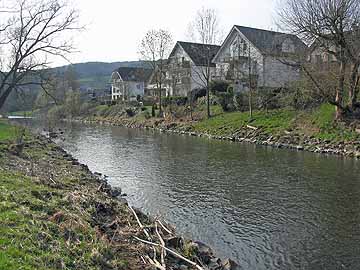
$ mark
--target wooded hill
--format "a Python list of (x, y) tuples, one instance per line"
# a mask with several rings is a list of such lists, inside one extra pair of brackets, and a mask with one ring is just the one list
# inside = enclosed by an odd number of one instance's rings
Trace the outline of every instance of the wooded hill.
[[(58, 67), (51, 69), (52, 72), (61, 76), (64, 74), (67, 69), (71, 68), (73, 71), (79, 83), (80, 88), (84, 89), (91, 88), (104, 88), (109, 87), (110, 78), (112, 71), (120, 67), (143, 67), (146, 63), (139, 61), (128, 61), (124, 62), (114, 62), (110, 63), (102, 62), (93, 62), (79, 63)], [(4, 112), (25, 111), (31, 110), (35, 100), (40, 90), (38, 87), (29, 87), (29, 90), (23, 91), (24, 93), (14, 91), (9, 97), (5, 105), (3, 110)]]

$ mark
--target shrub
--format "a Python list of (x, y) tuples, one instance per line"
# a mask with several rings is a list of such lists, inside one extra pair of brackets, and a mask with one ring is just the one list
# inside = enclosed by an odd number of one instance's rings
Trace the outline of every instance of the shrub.
[(222, 108), (224, 112), (234, 111), (235, 110), (235, 106), (233, 100), (233, 96), (231, 93), (225, 92), (219, 92), (221, 93), (217, 93), (218, 100), (219, 104)]
[(254, 93), (255, 98), (256, 106), (259, 109), (267, 109), (265, 110), (272, 109), (276, 109), (282, 107), (281, 101), (281, 97), (282, 97), (284, 93), (283, 89), (277, 88), (279, 89), (275, 89), (263, 88), (264, 89), (259, 89), (255, 92)]
[(189, 92), (188, 95), (188, 99), (191, 100), (193, 101), (191, 102), (196, 102), (198, 99), (206, 96), (206, 91), (207, 93), (206, 89), (202, 88), (198, 88), (200, 89), (195, 89)]
[(173, 96), (169, 97), (165, 97), (163, 100), (163, 106), (166, 107), (170, 105), (173, 105), (182, 106), (186, 105), (188, 99), (187, 97), (177, 96)]
[(236, 94), (233, 99), (236, 110), (241, 111), (248, 111), (249, 109), (249, 96), (247, 92), (241, 92)]
[(153, 104), (152, 106), (152, 110), (151, 113), (152, 117), (155, 117), (156, 113), (155, 112), (155, 106), (157, 105)]
[(209, 87), (209, 88), (212, 93), (221, 92), (227, 92), (230, 85), (227, 81), (223, 81), (218, 80), (214, 81), (211, 81)]
[(144, 111), (143, 112), (145, 119), (150, 119), (151, 117), (150, 112), (146, 110)]
[(127, 116), (131, 117), (135, 116), (136, 112), (131, 108), (126, 108), (125, 111), (127, 114)]

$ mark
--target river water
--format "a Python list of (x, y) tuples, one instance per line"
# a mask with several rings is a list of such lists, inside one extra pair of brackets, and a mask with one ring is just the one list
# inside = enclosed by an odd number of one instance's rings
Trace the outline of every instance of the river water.
[(100, 172), (109, 176), (109, 181), (112, 185), (121, 187), (128, 196), (129, 203), (152, 215), (159, 215), (169, 222), (176, 225), (178, 231), (185, 236), (207, 243), (222, 257), (230, 257), (237, 261), (243, 269), (259, 270), (265, 269), (360, 269), (360, 162), (355, 160), (308, 153), (262, 147), (253, 145), (219, 141), (118, 127), (77, 124), (67, 124), (65, 138), (60, 144), (82, 162), (87, 164), (92, 171)]

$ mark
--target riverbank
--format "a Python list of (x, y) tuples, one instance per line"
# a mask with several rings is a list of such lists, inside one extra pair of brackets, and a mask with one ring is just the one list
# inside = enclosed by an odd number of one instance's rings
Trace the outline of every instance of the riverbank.
[[(220, 260), (213, 255), (211, 249), (200, 243), (184, 240), (176, 234), (169, 224), (155, 220), (128, 206), (124, 196), (119, 189), (112, 189), (107, 183), (105, 178), (90, 172), (86, 165), (81, 164), (51, 141), (41, 136), (34, 136), (28, 132), (10, 125), (4, 121), (0, 121), (0, 186), (1, 190), (0, 219), (0, 269), (147, 269), (154, 269), (152, 264), (166, 265), (170, 269), (193, 269), (192, 262), (210, 269), (237, 269), (230, 260)], [(153, 258), (154, 251), (151, 244), (143, 242), (139, 239), (156, 244), (157, 261)], [(19, 143), (19, 136), (22, 132), (26, 132), (23, 143)], [(163, 246), (166, 246), (166, 257)], [(170, 253), (174, 250), (178, 255)], [(178, 254), (185, 257), (180, 259)]]
[(294, 149), (292, 150), (336, 155), (354, 158), (360, 158), (360, 121), (338, 123), (334, 121), (334, 110), (332, 106), (325, 104), (318, 108), (310, 111), (297, 111), (290, 109), (283, 109), (268, 111), (254, 111), (253, 119), (249, 120), (248, 112), (224, 112), (217, 106), (212, 108), (213, 117), (206, 119), (201, 111), (195, 112), (194, 120), (190, 120), (189, 117), (165, 118), (144, 117), (145, 113), (141, 112), (130, 117), (125, 113), (116, 113), (116, 108), (102, 106), (96, 110), (91, 112), (91, 116), (78, 117), (72, 120), (78, 121), (123, 126), (134, 128), (154, 129), (162, 132), (166, 132), (238, 142), (243, 142), (279, 148)]

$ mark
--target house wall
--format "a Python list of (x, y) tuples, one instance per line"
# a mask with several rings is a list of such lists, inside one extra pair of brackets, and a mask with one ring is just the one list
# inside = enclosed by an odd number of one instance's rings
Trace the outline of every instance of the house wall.
[(113, 75), (112, 78), (111, 91), (112, 89), (112, 100), (132, 101), (135, 100), (138, 95), (142, 96), (143, 98), (144, 94), (145, 83), (143, 82), (123, 81), (118, 75)]
[(167, 95), (172, 96), (186, 96), (192, 89), (192, 82), (191, 69), (192, 61), (185, 51), (178, 44), (176, 49), (173, 55), (169, 60), (169, 64), (167, 70), (167, 89), (168, 87)]
[[(249, 48), (250, 46), (251, 74), (257, 76), (257, 87), (262, 88), (268, 87), (275, 88), (287, 86), (289, 83), (300, 79), (300, 74), (299, 70), (289, 65), (284, 64), (283, 60), (274, 56), (264, 55), (252, 44), (247, 39), (244, 35), (235, 29), (232, 32), (222, 47), (219, 54), (214, 61), (216, 64), (216, 78), (231, 81), (234, 83), (234, 92), (240, 92), (248, 89), (248, 84), (247, 80), (249, 72)], [(237, 51), (234, 55), (234, 43), (240, 40), (245, 40), (247, 44), (246, 50)], [(286, 52), (290, 52), (294, 49), (290, 39), (286, 39), (283, 44), (283, 50)]]
[[(169, 61), (167, 73), (168, 89), (168, 95), (173, 96), (187, 96), (190, 91), (197, 89), (206, 87), (205, 79), (203, 74), (205, 74), (206, 67), (196, 66), (189, 56), (181, 47), (182, 46), (177, 45), (177, 47)], [(215, 74), (215, 67), (210, 67), (210, 74)]]
[(208, 67), (203, 67), (192, 65), (191, 72), (192, 79), (191, 82), (191, 88), (192, 90), (202, 88), (206, 88), (206, 81), (207, 73), (210, 72), (210, 81), (213, 79), (216, 72), (216, 68), (214, 67), (209, 67), (209, 70), (208, 72), (207, 69)]
[(119, 75), (114, 74), (112, 75), (111, 88), (111, 94), (112, 100), (115, 100), (122, 99), (121, 97), (123, 94), (122, 87), (122, 80), (117, 76)]
[[(226, 80), (233, 81), (234, 85), (234, 92), (240, 92), (248, 88), (248, 83), (246, 81), (249, 74), (249, 62), (251, 63), (251, 75), (257, 75), (257, 86), (264, 86), (264, 77), (263, 70), (264, 60), (263, 56), (257, 48), (247, 40), (247, 38), (241, 33), (235, 30), (230, 35), (220, 50), (219, 54), (215, 60), (216, 65), (216, 69), (214, 78), (220, 80)], [(251, 61), (249, 61), (249, 57), (250, 56)]]
[[(310, 55), (309, 59), (308, 59), (311, 63), (315, 64), (319, 64), (331, 62), (337, 62), (337, 60), (335, 56), (328, 53), (323, 49), (321, 48), (315, 48)], [(335, 47), (330, 48), (330, 49), (335, 51)]]
[(273, 88), (286, 87), (292, 82), (299, 80), (301, 76), (300, 70), (296, 67), (291, 66), (285, 63), (290, 63), (288, 59), (283, 59), (276, 57), (270, 56), (266, 56), (264, 60), (264, 86)]

